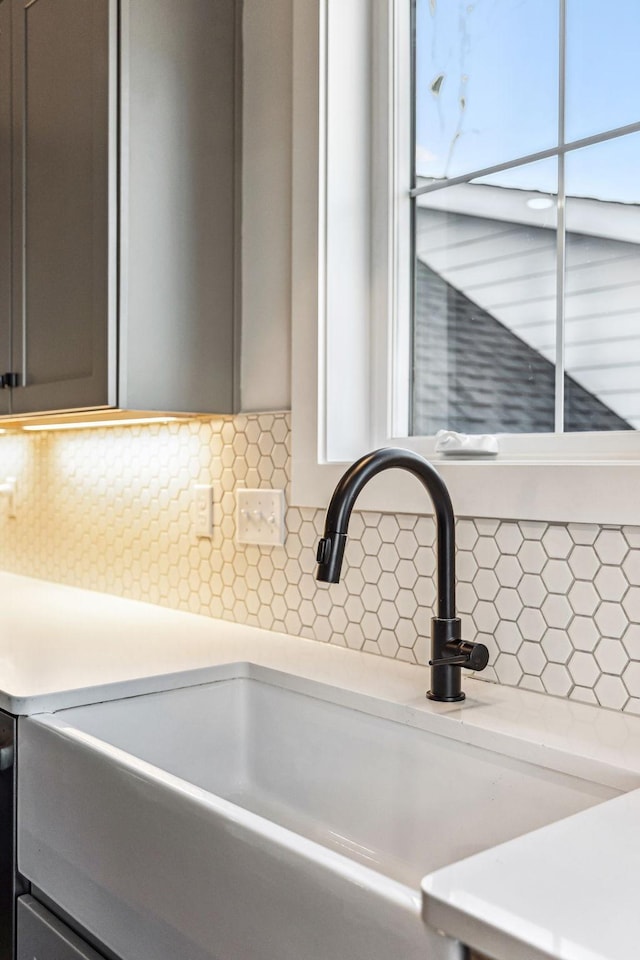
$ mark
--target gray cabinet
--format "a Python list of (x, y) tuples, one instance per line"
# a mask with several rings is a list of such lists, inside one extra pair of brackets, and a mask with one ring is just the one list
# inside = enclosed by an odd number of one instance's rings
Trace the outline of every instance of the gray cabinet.
[(16, 960), (104, 960), (104, 958), (61, 922), (31, 896), (23, 896), (17, 902), (17, 949)]
[[(6, 371), (17, 375), (18, 385), (0, 391), (0, 412), (20, 416), (58, 411), (110, 409), (157, 412), (229, 413), (234, 410), (234, 339), (237, 275), (238, 62), (239, 4), (236, 0), (47, 0), (0, 0), (0, 17), (10, 21), (10, 31), (0, 30), (0, 216), (9, 205), (10, 237), (0, 218), (0, 364), (10, 357)], [(11, 73), (11, 98), (7, 97), (6, 72)], [(11, 56), (5, 50), (10, 32)]]
[[(11, 0), (0, 0), (0, 374), (11, 369), (11, 347), (10, 330), (12, 279), (12, 227), (11, 204), (11, 56)], [(7, 392), (0, 390), (0, 414), (6, 414), (9, 409), (9, 398)]]
[(15, 918), (15, 908), (16, 898), (25, 891), (23, 882), (17, 872), (15, 841), (16, 835), (16, 821), (15, 794), (16, 790), (14, 757), (15, 753), (16, 719), (0, 710), (0, 960), (14, 960)]
[(99, 406), (108, 401), (108, 276), (110, 268), (108, 255), (109, 67), (109, 1), (103, 0), (14, 0), (13, 18), (14, 162), (14, 226), (16, 275), (13, 303), (13, 371), (19, 374), (20, 387), (12, 391), (12, 412), (19, 414), (41, 410)]

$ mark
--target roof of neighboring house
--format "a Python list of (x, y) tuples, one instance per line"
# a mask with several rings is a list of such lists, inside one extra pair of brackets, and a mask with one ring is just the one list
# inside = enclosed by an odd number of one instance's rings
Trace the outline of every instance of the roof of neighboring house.
[[(416, 275), (416, 306), (414, 322), (414, 371), (413, 434), (429, 435), (444, 428), (466, 433), (507, 433), (554, 432), (555, 366), (493, 316), (419, 260)], [(630, 424), (572, 378), (565, 376), (565, 430), (570, 431), (633, 429)]]
[[(558, 304), (558, 240), (554, 197), (509, 187), (466, 183), (435, 190), (417, 198), (415, 243), (417, 260), (553, 365), (556, 355)], [(564, 341), (563, 348), (565, 369), (575, 383), (600, 400), (603, 408), (614, 412), (628, 428), (640, 429), (640, 205), (570, 196), (566, 198), (563, 285)]]

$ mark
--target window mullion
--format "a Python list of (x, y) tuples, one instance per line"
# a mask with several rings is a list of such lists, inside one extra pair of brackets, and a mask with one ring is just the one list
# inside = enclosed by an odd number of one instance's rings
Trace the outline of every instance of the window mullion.
[(565, 278), (566, 256), (565, 215), (565, 181), (564, 172), (565, 162), (564, 157), (561, 153), (558, 158), (557, 238), (556, 329), (555, 402), (555, 433), (564, 433), (565, 405)]
[(559, 147), (558, 164), (557, 228), (556, 341), (555, 396), (555, 433), (563, 433), (565, 425), (565, 290), (566, 268), (566, 217), (565, 160), (565, 104), (566, 74), (566, 0), (560, 0), (559, 33), (558, 131), (558, 143)]
[(619, 127), (611, 128), (589, 136), (538, 151), (486, 167), (476, 169), (454, 177), (430, 181), (420, 184), (415, 183), (410, 192), (411, 197), (414, 198), (449, 187), (481, 178), (487, 177), (500, 172), (523, 166), (556, 156), (559, 151), (564, 154), (577, 151), (587, 147), (608, 141), (618, 139), (640, 132), (640, 121)]

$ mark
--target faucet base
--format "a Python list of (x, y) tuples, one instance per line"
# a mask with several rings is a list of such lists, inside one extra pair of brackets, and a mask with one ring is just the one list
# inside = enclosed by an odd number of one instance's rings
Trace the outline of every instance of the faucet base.
[(452, 656), (446, 645), (459, 642), (461, 634), (461, 622), (459, 618), (448, 618), (434, 617), (431, 621), (431, 650), (432, 658), (430, 662), (431, 667), (430, 688), (426, 697), (432, 700), (443, 702), (459, 702), (464, 699), (464, 694), (461, 689), (461, 676), (462, 670), (456, 657)]
[(458, 695), (446, 696), (440, 695), (430, 690), (426, 694), (426, 698), (434, 701), (441, 702), (459, 702), (465, 700), (465, 693), (461, 691)]

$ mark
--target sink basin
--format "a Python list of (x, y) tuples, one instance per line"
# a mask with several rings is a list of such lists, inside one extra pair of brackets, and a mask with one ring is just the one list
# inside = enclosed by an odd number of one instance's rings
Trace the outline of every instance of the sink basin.
[(399, 960), (460, 960), (462, 947), (426, 927), (421, 919), (420, 880), (433, 870), (616, 796), (615, 790), (429, 732), (406, 724), (373, 715), (371, 699), (341, 706), (330, 687), (306, 683), (304, 693), (279, 673), (239, 665), (236, 678), (70, 710), (20, 721), (18, 868), (41, 890), (123, 960)]

